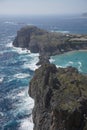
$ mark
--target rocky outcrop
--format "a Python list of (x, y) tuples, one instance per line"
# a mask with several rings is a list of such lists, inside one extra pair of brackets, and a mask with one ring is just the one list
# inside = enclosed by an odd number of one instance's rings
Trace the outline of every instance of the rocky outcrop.
[(36, 53), (40, 53), (40, 62), (38, 63), (42, 63), (41, 64), (47, 61), (48, 63), (49, 56), (59, 54), (70, 51), (74, 50), (87, 49), (87, 36), (85, 35), (79, 35), (65, 34), (52, 32), (48, 32), (38, 28), (34, 26), (27, 26), (21, 29), (21, 30), (17, 32), (17, 35), (13, 43), (13, 45), (17, 47), (26, 48), (30, 50), (31, 52)]
[(30, 84), (29, 90), (29, 94), (34, 100), (35, 101), (35, 105), (33, 110), (33, 114), (34, 130), (87, 130), (87, 76), (80, 74), (77, 69), (70, 67), (63, 69), (65, 68), (59, 68), (57, 69), (55, 65), (51, 64), (43, 64), (40, 68), (36, 70), (34, 76), (31, 81)]
[(39, 48), (37, 39), (34, 38), (35, 36), (37, 38), (38, 36), (42, 36), (46, 34), (47, 34), (47, 32), (38, 28), (34, 26), (28, 26), (21, 28), (17, 33), (17, 35), (14, 41), (13, 40), (13, 45), (17, 47), (26, 48), (30, 50), (31, 52), (35, 53), (39, 52)]
[(38, 64), (43, 64), (40, 68), (36, 70), (34, 76), (31, 81), (30, 84), (29, 91), (29, 95), (34, 99), (35, 103), (34, 109), (33, 110), (33, 114), (34, 130), (87, 130), (87, 76), (85, 75), (80, 74), (77, 69), (70, 67), (63, 69), (65, 68), (59, 68), (57, 69), (55, 65), (49, 63), (49, 59), (51, 55), (61, 54), (62, 53), (74, 50), (87, 49), (87, 36), (85, 35), (79, 35), (65, 34), (49, 32), (45, 31), (34, 26), (27, 26), (18, 31), (17, 35), (13, 43), (14, 46), (29, 49), (31, 52), (40, 54), (39, 58), (40, 60)]

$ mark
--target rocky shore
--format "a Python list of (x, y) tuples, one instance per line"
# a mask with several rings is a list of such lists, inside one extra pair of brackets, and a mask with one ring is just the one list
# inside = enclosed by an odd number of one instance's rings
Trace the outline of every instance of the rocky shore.
[(65, 68), (59, 68), (57, 69), (55, 65), (51, 64), (44, 64), (37, 70), (36, 70), (33, 78), (30, 83), (29, 91), (29, 95), (34, 99), (35, 103), (34, 109), (33, 110), (33, 114), (34, 130), (87, 130), (87, 76), (85, 76), (79, 73), (77, 69), (70, 67), (63, 69)]
[(14, 46), (29, 49), (31, 52), (40, 54), (39, 59), (41, 60), (36, 64), (41, 64), (41, 67), (35, 71), (35, 73), (31, 81), (30, 82), (29, 91), (29, 95), (34, 99), (35, 103), (32, 114), (33, 114), (34, 130), (87, 130), (87, 76), (85, 75), (80, 74), (77, 69), (72, 67), (64, 68), (56, 68), (55, 64), (50, 64), (49, 61), (50, 56), (58, 54), (61, 54), (69, 51), (80, 50), (86, 50), (87, 48), (87, 36), (85, 35), (64, 34), (60, 33), (50, 32), (40, 29), (34, 26), (27, 26), (18, 31), (17, 35), (13, 43)]
[(16, 47), (20, 47), (24, 49), (25, 48), (29, 49), (32, 53), (39, 53), (40, 55), (39, 59), (40, 59), (39, 63), (37, 64), (43, 64), (45, 62), (49, 62), (49, 60), (50, 56), (51, 56), (64, 53), (70, 51), (83, 49), (87, 49), (87, 35), (66, 34), (54, 32), (49, 32), (38, 28), (34, 26), (28, 26), (24, 27), (17, 32), (17, 35), (13, 43), (14, 46)]

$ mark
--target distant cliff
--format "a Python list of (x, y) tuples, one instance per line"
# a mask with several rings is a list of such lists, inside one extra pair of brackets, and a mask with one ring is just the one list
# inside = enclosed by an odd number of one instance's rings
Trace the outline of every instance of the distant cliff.
[(34, 99), (35, 103), (34, 109), (33, 110), (33, 114), (34, 130), (87, 130), (87, 76), (80, 74), (77, 70), (77, 69), (70, 67), (63, 69), (65, 68), (59, 68), (57, 69), (55, 65), (51, 64), (44, 64), (37, 70), (36, 70), (33, 78), (30, 83), (29, 90), (29, 95)]
[(17, 47), (26, 48), (30, 50), (31, 52), (35, 53), (39, 53), (40, 55), (40, 62), (41, 64), (45, 62), (48, 62), (49, 56), (59, 54), (70, 51), (75, 50), (83, 49), (87, 49), (87, 37), (86, 35), (82, 35), (66, 34), (52, 32), (48, 32), (44, 30), (38, 28), (34, 26), (27, 26), (25, 27), (24, 27), (17, 32), (17, 35), (13, 43), (13, 45)]

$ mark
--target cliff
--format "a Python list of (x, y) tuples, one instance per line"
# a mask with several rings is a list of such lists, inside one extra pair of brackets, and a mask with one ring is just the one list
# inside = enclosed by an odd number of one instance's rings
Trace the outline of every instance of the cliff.
[(59, 68), (57, 69), (55, 65), (51, 64), (43, 64), (40, 68), (36, 70), (33, 78), (30, 83), (29, 91), (29, 95), (34, 99), (35, 103), (34, 109), (33, 110), (33, 114), (34, 130), (87, 130), (87, 76), (80, 74), (77, 70), (77, 69), (70, 67), (63, 69), (65, 68)]
[(64, 34), (60, 33), (50, 32), (40, 29), (34, 26), (26, 26), (17, 32), (17, 35), (13, 43), (14, 46), (28, 49), (32, 52), (35, 53), (39, 53), (40, 55), (39, 60), (40, 58), (40, 64), (43, 64), (40, 68), (36, 70), (34, 76), (31, 81), (30, 83), (29, 90), (29, 95), (34, 99), (35, 103), (35, 105), (33, 109), (33, 114), (34, 130), (87, 130), (87, 76), (79, 73), (78, 70), (72, 67), (64, 68), (58, 68), (57, 69), (55, 65), (49, 63), (49, 59), (51, 55), (61, 54), (62, 53), (74, 50), (87, 49), (87, 36), (85, 35)]
[(66, 34), (52, 32), (48, 32), (44, 30), (38, 28), (34, 26), (27, 26), (25, 27), (24, 27), (17, 32), (17, 35), (13, 43), (13, 45), (17, 47), (26, 48), (30, 50), (31, 52), (35, 53), (39, 53), (40, 55), (40, 64), (45, 63), (43, 62), (48, 62), (49, 56), (59, 54), (70, 51), (75, 50), (83, 49), (87, 49), (87, 37), (86, 35), (82, 35)]

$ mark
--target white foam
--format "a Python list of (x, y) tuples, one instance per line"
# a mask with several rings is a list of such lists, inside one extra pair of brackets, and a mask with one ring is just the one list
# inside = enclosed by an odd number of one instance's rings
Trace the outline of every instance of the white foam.
[(4, 116), (4, 113), (2, 112), (0, 112), (0, 117)]
[(55, 60), (51, 58), (49, 61), (51, 62), (49, 63), (53, 63)]
[(34, 106), (34, 103), (33, 99), (30, 98), (28, 94), (27, 96), (26, 93), (21, 93), (17, 95), (17, 98), (19, 98), (19, 102), (15, 104), (14, 105), (16, 109), (15, 108), (14, 113), (15, 117), (18, 113), (23, 113), (28, 115), (32, 113), (32, 110)]
[(68, 66), (71, 66), (75, 63), (73, 61), (69, 61), (68, 63), (63, 66), (64, 68)]
[(58, 68), (65, 68), (65, 67), (58, 65), (55, 66)]
[[(32, 58), (32, 61), (31, 59), (29, 63), (29, 61), (24, 63), (23, 68), (28, 68), (34, 71), (40, 66), (37, 66), (36, 64), (39, 60), (38, 56), (39, 58), (39, 53), (31, 53), (30, 50), (25, 49), (27, 48), (23, 49), (18, 47), (14, 47), (12, 44), (12, 42), (9, 43), (5, 46), (10, 47), (12, 47), (12, 51), (17, 52), (19, 54), (30, 54), (28, 56)], [(20, 77), (20, 75), (15, 75), (18, 76)], [(27, 60), (26, 59), (26, 61), (27, 61)]]
[(79, 60), (78, 64), (79, 66), (78, 65), (78, 70), (81, 71), (82, 64)]
[(0, 77), (0, 83), (2, 83), (4, 79), (3, 77)]
[(23, 66), (23, 68), (29, 68), (31, 70), (36, 71), (34, 70), (38, 69), (39, 66), (36, 65), (37, 62), (33, 63), (29, 63), (31, 64), (25, 63)]
[(62, 34), (71, 33), (68, 31), (56, 30), (57, 31), (53, 30), (51, 32), (64, 33)]
[(3, 23), (7, 24), (16, 25), (19, 25), (17, 23), (10, 21), (6, 21)]
[(15, 47), (13, 46), (13, 42), (12, 41), (10, 42), (6, 45), (6, 47), (11, 48), (12, 48), (12, 51), (17, 52), (19, 54), (30, 54), (31, 53), (30, 50), (29, 50), (25, 48)]
[(18, 113), (23, 113), (27, 112), (27, 114), (31, 114), (32, 110), (34, 106), (34, 101), (30, 96), (29, 98), (28, 91), (28, 87), (25, 87), (25, 88), (19, 91), (18, 89), (11, 93), (13, 94), (9, 95), (8, 94), (8, 98), (9, 98), (13, 99), (11, 100), (18, 99), (18, 102), (14, 103), (13, 105), (15, 109), (13, 109), (13, 113), (15, 117)]
[(34, 125), (33, 124), (30, 120), (29, 118), (22, 120), (22, 122), (21, 122), (19, 130), (33, 130)]
[(12, 42), (11, 42), (7, 44), (6, 47), (11, 47), (9, 48), (13, 47)]
[(82, 64), (80, 61), (79, 61), (78, 63), (80, 66), (81, 68)]
[(22, 91), (16, 95), (19, 97), (24, 96), (25, 95), (24, 91)]
[(31, 53), (30, 56), (33, 57), (39, 57), (39, 53)]
[(29, 53), (30, 54), (31, 53), (29, 49), (28, 51), (25, 47), (24, 49), (17, 47), (13, 47), (14, 50), (12, 51), (15, 51), (19, 54), (28, 54)]
[(6, 47), (11, 48), (12, 48), (12, 51), (14, 51), (18, 53), (19, 54), (30, 53), (30, 50), (19, 48), (21, 47), (14, 47), (12, 41), (10, 42), (6, 45)]
[(68, 64), (71, 65), (74, 63), (71, 61), (70, 60)]
[(37, 54), (32, 53), (28, 56), (32, 57), (32, 61), (31, 59), (30, 62), (26, 63), (28, 62), (24, 63), (23, 68), (28, 68), (34, 71), (40, 66), (37, 66), (36, 64), (39, 60), (38, 56), (39, 56), (38, 52)]
[(29, 77), (31, 75), (24, 73), (17, 73), (19, 74), (15, 74), (14, 77), (15, 78), (19, 78), (20, 79)]

